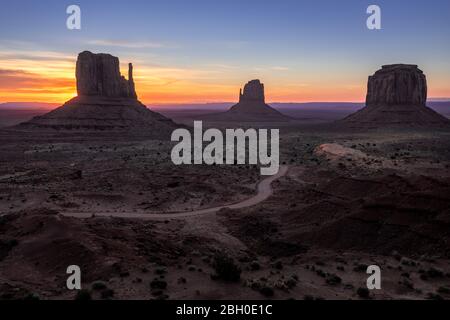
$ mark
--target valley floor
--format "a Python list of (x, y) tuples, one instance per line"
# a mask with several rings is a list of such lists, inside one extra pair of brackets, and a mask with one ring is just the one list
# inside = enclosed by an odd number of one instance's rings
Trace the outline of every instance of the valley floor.
[[(0, 299), (40, 298), (45, 299), (75, 299), (78, 293), (66, 289), (66, 268), (73, 264), (81, 266), (84, 294), (96, 299), (428, 299), (450, 299), (450, 132), (407, 131), (347, 132), (332, 130), (293, 127), (281, 129), (281, 161), (287, 172), (271, 182), (272, 195), (251, 206), (229, 208), (229, 204), (242, 202), (255, 196), (260, 176), (257, 166), (174, 166), (170, 160), (171, 145), (168, 141), (126, 139), (122, 137), (32, 137), (0, 132)], [(367, 266), (374, 264), (381, 268), (382, 290), (366, 291)], [(130, 213), (148, 215), (149, 219), (101, 216), (102, 212)], [(188, 215), (193, 211), (225, 206), (207, 215)], [(85, 218), (69, 217), (71, 212), (82, 212)], [(174, 212), (188, 214), (170, 216)]]

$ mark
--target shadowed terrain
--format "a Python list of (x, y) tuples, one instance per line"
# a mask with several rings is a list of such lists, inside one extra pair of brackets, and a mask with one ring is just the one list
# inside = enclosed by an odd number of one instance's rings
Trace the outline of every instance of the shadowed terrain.
[[(236, 108), (249, 120), (242, 123), (233, 118), (206, 122), (206, 127), (220, 124), (219, 128), (280, 128), (280, 172), (273, 177), (262, 177), (258, 165), (174, 165), (171, 160), (172, 143), (167, 136), (177, 125), (173, 121), (146, 108), (135, 97), (131, 64), (128, 81), (118, 73), (118, 59), (111, 56), (81, 53), (77, 76), (83, 79), (86, 69), (103, 70), (79, 84), (80, 95), (59, 108), (24, 124), (0, 130), (0, 299), (179, 299), (450, 299), (450, 130), (445, 125), (447, 120), (433, 111), (426, 111), (433, 121), (417, 121), (417, 110), (425, 110), (426, 88), (425, 76), (414, 68), (397, 76), (408, 86), (404, 91), (392, 91), (396, 76), (381, 80), (370, 86), (366, 107), (345, 119), (353, 119), (350, 126), (317, 115), (319, 122), (306, 118), (279, 122), (279, 112), (266, 105), (262, 84), (258, 81), (247, 85)], [(66, 267), (77, 264), (82, 270), (82, 292), (66, 290)], [(382, 290), (367, 290), (367, 266), (376, 264), (382, 270)], [(173, 117), (188, 126), (206, 113), (190, 110)], [(386, 109), (396, 115), (394, 125), (384, 120)], [(335, 114), (353, 111), (354, 105), (342, 106)], [(363, 116), (367, 112), (376, 114), (374, 118)], [(444, 125), (434, 126), (436, 118)], [(106, 75), (111, 82), (100, 80)], [(398, 105), (408, 113), (399, 112)]]

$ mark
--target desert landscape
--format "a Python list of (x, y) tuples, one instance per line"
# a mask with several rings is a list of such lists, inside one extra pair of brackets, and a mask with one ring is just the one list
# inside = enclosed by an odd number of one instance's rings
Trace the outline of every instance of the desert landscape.
[[(450, 59), (450, 0), (344, 1), (323, 0), (131, 1), (3, 1), (0, 12), (0, 306), (2, 316), (9, 306), (16, 317), (22, 310), (38, 315), (41, 307), (50, 306), (47, 315), (91, 317), (107, 317), (106, 311), (122, 318), (137, 313), (159, 318), (300, 318), (310, 306), (312, 314), (329, 313), (335, 318), (342, 307), (343, 317), (387, 317), (391, 309), (374, 307), (373, 303), (408, 300), (408, 307), (400, 306), (402, 314), (423, 312), (425, 318), (442, 317), (435, 301), (450, 300)], [(362, 312), (353, 311), (355, 303), (364, 308)], [(63, 312), (55, 310), (62, 299)]]
[[(84, 51), (78, 57), (76, 71), (78, 95), (55, 110), (14, 120), (0, 129), (0, 299), (300, 299), (311, 300), (334, 299), (450, 299), (450, 120), (427, 107), (427, 83), (424, 73), (413, 65), (386, 65), (369, 78), (367, 99), (363, 109), (317, 122), (279, 111), (266, 104), (263, 84), (258, 80), (249, 81), (239, 93), (239, 102), (228, 111), (171, 111), (156, 113), (139, 102), (134, 86), (132, 64), (127, 79), (120, 75), (118, 58)], [(193, 120), (203, 120), (205, 126), (216, 128), (280, 128), (280, 170), (275, 176), (260, 176), (258, 165), (174, 165), (169, 157), (173, 144), (169, 135), (176, 127), (191, 128)], [(66, 267), (77, 264), (82, 270), (82, 291), (71, 291), (66, 288)], [(382, 290), (367, 290), (368, 265), (379, 265), (382, 273)], [(314, 109), (308, 113), (320, 118), (324, 111)]]

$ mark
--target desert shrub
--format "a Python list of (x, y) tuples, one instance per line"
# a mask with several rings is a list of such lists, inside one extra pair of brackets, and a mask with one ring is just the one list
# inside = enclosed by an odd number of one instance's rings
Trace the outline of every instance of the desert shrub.
[(396, 251), (395, 250), (392, 252), (392, 256), (398, 261), (401, 261), (402, 256)]
[(38, 294), (35, 293), (31, 293), (29, 294), (23, 298), (25, 299), (23, 300), (31, 301), (40, 300), (40, 298)]
[(187, 270), (192, 272), (197, 270), (197, 267), (195, 265), (191, 265), (187, 268), (189, 269)]
[(438, 291), (437, 292), (441, 294), (450, 294), (450, 288), (448, 287), (439, 287)]
[(272, 266), (274, 268), (278, 270), (282, 270), (283, 269), (283, 265), (281, 261), (279, 261), (275, 262)]
[(0, 261), (7, 257), (9, 253), (14, 247), (18, 245), (18, 240), (15, 239), (3, 240), (0, 239)]
[(209, 264), (210, 262), (210, 257), (206, 256), (204, 256), (203, 258), (202, 256), (202, 261)]
[(444, 273), (440, 270), (432, 267), (428, 270), (427, 269), (427, 273), (426, 273), (429, 278), (440, 278), (444, 277)]
[(413, 267), (417, 266), (417, 263), (414, 261), (410, 259), (403, 257), (402, 257), (400, 261), (401, 264), (407, 266), (413, 266)]
[(98, 290), (102, 290), (107, 288), (106, 284), (102, 281), (94, 281), (96, 282), (92, 283), (92, 289), (97, 291)]
[(153, 279), (155, 280), (151, 281), (150, 286), (153, 289), (158, 289), (163, 290), (167, 288), (167, 282), (162, 280), (157, 279)]
[(316, 272), (317, 275), (324, 278), (327, 276), (327, 273), (320, 269), (317, 269)]
[(350, 284), (345, 284), (344, 287), (344, 289), (349, 290), (353, 290), (354, 289), (354, 285)]
[(253, 261), (250, 265), (250, 270), (254, 271), (259, 270), (260, 270), (260, 266), (258, 262), (257, 261)]
[(89, 290), (85, 289), (83, 289), (78, 291), (75, 297), (75, 300), (80, 301), (85, 301), (92, 300), (91, 294)]
[(121, 278), (129, 277), (130, 275), (131, 274), (127, 271), (121, 271), (123, 272), (119, 272), (121, 273), (119, 274)]
[(426, 297), (426, 299), (431, 300), (444, 300), (443, 297), (438, 294), (432, 293), (428, 293)]
[(274, 295), (274, 291), (271, 287), (265, 286), (263, 287), (258, 291), (261, 293), (261, 294), (267, 297), (272, 297)]
[(7, 240), (7, 245), (11, 248), (12, 248), (18, 245), (18, 240), (16, 239), (12, 239), (8, 241)]
[(361, 287), (357, 289), (357, 292), (356, 292), (359, 297), (364, 299), (368, 299), (370, 295), (370, 291), (366, 288)]
[(294, 288), (297, 284), (297, 280), (293, 278), (291, 278), (285, 281), (286, 288), (290, 289)]
[(216, 273), (213, 278), (220, 279), (231, 282), (237, 282), (240, 280), (241, 270), (239, 266), (235, 262), (232, 258), (223, 254), (219, 253), (214, 256), (213, 266)]
[(368, 265), (364, 264), (358, 264), (358, 265), (354, 267), (353, 271), (358, 272), (366, 272), (366, 271), (368, 267)]
[(342, 279), (338, 276), (334, 274), (331, 274), (327, 277), (326, 282), (327, 284), (332, 285), (337, 285), (341, 283), (342, 281)]
[(155, 269), (155, 274), (160, 275), (166, 274), (167, 272), (168, 271), (164, 268), (163, 267)]
[(109, 299), (113, 297), (114, 295), (114, 290), (106, 288), (107, 289), (105, 289), (101, 291), (101, 295), (102, 299)]
[(162, 295), (158, 295), (156, 299), (159, 300), (165, 300), (169, 299), (169, 295), (165, 294), (160, 294)]
[(411, 290), (414, 290), (414, 286), (412, 282), (406, 279), (401, 280), (403, 281), (399, 281), (399, 284), (402, 285), (407, 288)]

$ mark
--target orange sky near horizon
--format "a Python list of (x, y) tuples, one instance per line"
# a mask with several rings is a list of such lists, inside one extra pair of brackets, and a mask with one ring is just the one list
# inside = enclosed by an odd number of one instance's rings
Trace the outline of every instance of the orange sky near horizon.
[[(76, 96), (75, 69), (75, 57), (51, 52), (36, 52), (28, 56), (15, 55), (2, 52), (0, 56), (0, 103), (9, 102), (29, 102), (62, 103)], [(191, 69), (175, 67), (162, 67), (148, 66), (139, 63), (135, 68), (135, 82), (139, 99), (146, 104), (172, 104), (195, 103), (230, 102), (237, 101), (239, 90), (252, 76), (246, 78), (241, 74), (237, 75), (231, 74), (233, 70), (228, 70), (222, 74), (210, 69)], [(361, 102), (365, 100), (367, 76), (361, 76), (358, 84), (337, 83), (335, 78), (323, 79), (311, 77), (311, 83), (295, 83), (292, 75), (274, 77), (268, 72), (267, 79), (260, 77), (261, 81), (265, 84), (267, 102)], [(429, 97), (450, 97), (450, 92), (447, 86), (437, 80), (429, 83)], [(126, 63), (122, 64), (122, 74), (126, 74)]]

